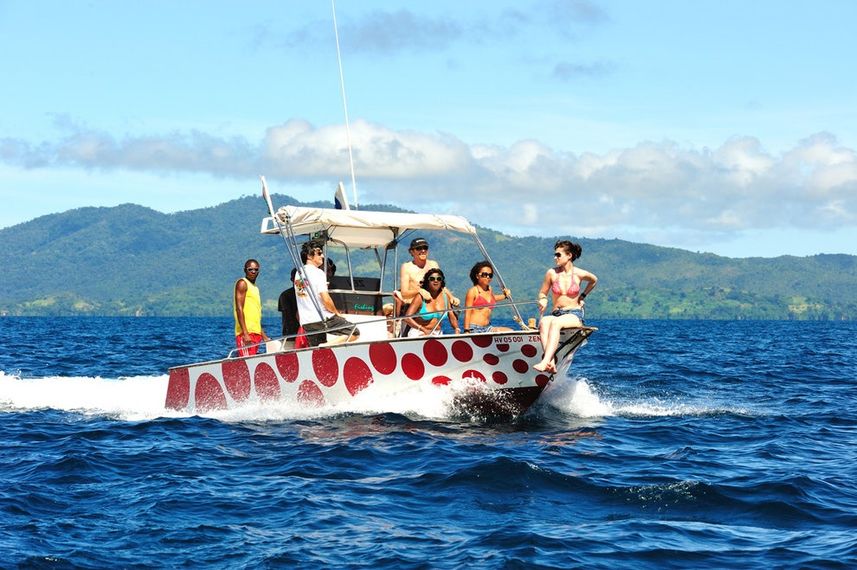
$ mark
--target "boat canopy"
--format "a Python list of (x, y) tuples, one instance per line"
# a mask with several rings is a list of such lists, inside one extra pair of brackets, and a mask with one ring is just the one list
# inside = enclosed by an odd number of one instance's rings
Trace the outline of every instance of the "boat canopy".
[[(462, 216), (333, 209), (291, 206), (285, 206), (276, 211), (276, 216), (280, 225), (289, 227), (293, 235), (312, 234), (326, 231), (328, 238), (356, 248), (377, 247), (387, 246), (405, 231), (412, 230), (444, 230), (476, 236), (476, 229)], [(261, 234), (279, 234), (280, 230), (272, 217), (267, 217), (262, 220)]]

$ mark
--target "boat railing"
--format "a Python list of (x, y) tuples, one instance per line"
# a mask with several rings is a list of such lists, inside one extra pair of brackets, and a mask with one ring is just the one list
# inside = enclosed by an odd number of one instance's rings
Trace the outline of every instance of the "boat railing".
[[(384, 325), (384, 329), (389, 333), (386, 339), (367, 339), (358, 337), (354, 340), (395, 340), (399, 337), (393, 333), (400, 330), (403, 321), (415, 315), (390, 316), (380, 315), (350, 314), (345, 313), (344, 318), (365, 317), (378, 317), (365, 319), (345, 325), (326, 329), (313, 334), (324, 334), (337, 331), (343, 331), (341, 336), (350, 337), (361, 325), (374, 326)], [(241, 351), (264, 346), (267, 352), (288, 352), (301, 349), (294, 346), (297, 339), (303, 336), (308, 336), (306, 332), (269, 338), (270, 340), (231, 349), (227, 355), (229, 359), (239, 357)], [(537, 305), (537, 301), (528, 300), (526, 301), (506, 301), (496, 302), (492, 308), (515, 307)], [(459, 306), (449, 309), (459, 315), (459, 320), (463, 319), (463, 312), (469, 309), (485, 309), (484, 305), (480, 306)], [(531, 318), (533, 325), (515, 319), (521, 330), (531, 332), (537, 331), (534, 325), (536, 318)], [(438, 319), (429, 335), (442, 325), (442, 321)], [(331, 343), (325, 342), (320, 346), (330, 346), (337, 343)], [(275, 350), (268, 350), (273, 346)]]

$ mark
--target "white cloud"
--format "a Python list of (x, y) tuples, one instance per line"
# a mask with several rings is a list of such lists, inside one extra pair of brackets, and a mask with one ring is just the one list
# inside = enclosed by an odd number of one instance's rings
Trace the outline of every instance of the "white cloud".
[(747, 186), (759, 177), (765, 175), (775, 164), (775, 160), (770, 156), (764, 153), (758, 140), (750, 137), (734, 138), (727, 142), (714, 153), (713, 160), (725, 170), (725, 175), (737, 185), (742, 186)]
[[(397, 131), (359, 120), (351, 128), (361, 203), (388, 202), (423, 212), (439, 203), (484, 225), (518, 233), (614, 236), (616, 227), (646, 235), (719, 236), (738, 231), (772, 228), (833, 229), (857, 226), (857, 151), (839, 145), (833, 136), (822, 132), (800, 141), (792, 148), (778, 155), (766, 152), (760, 142), (752, 137), (734, 138), (715, 149), (684, 148), (673, 142), (646, 142), (600, 155), (564, 153), (534, 140), (519, 141), (509, 146), (469, 145), (449, 134)], [(343, 126), (314, 126), (300, 119), (269, 128), (263, 140), (253, 144), (242, 138), (225, 138), (198, 132), (117, 139), (104, 133), (66, 125), (70, 132), (63, 140), (33, 144), (19, 139), (0, 139), (0, 161), (23, 168), (77, 167), (167, 174), (199, 173), (238, 178), (266, 173), (276, 192), (276, 183), (295, 184), (349, 179), (346, 137)]]
[[(464, 170), (473, 162), (466, 145), (454, 137), (436, 134), (429, 135), (410, 131), (395, 131), (357, 120), (350, 128), (356, 168), (361, 176), (393, 180), (445, 176)], [(342, 126), (326, 126), (317, 129), (305, 121), (293, 120), (282, 125), (268, 129), (263, 145), (267, 171), (283, 177), (330, 177), (332, 173), (349, 173), (347, 136)]]

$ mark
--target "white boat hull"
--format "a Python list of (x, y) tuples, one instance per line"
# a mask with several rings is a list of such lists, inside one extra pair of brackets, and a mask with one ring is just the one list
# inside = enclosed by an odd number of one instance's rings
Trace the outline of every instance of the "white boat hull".
[[(430, 384), (442, 386), (468, 381), (479, 386), (478, 390), (470, 391), (473, 405), (487, 413), (522, 413), (536, 400), (552, 377), (531, 368), (540, 360), (542, 351), (538, 335), (530, 332), (515, 332), (395, 339), (380, 341), (360, 342), (199, 363), (170, 369), (165, 406), (169, 409), (198, 413), (269, 402), (287, 401), (310, 407), (337, 406), (348, 402), (371, 385), (375, 395), (397, 394)], [(574, 353), (593, 330), (583, 327), (565, 332), (562, 341), (569, 340), (559, 355), (558, 374), (565, 374)]]

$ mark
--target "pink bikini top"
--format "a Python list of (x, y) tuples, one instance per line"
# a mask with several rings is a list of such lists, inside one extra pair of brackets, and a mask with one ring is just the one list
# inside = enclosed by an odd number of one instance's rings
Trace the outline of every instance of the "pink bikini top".
[(572, 281), (567, 291), (564, 293), (560, 290), (559, 275), (557, 273), (552, 285), (552, 290), (554, 294), (561, 295), (566, 294), (564, 295), (568, 297), (574, 297), (578, 295), (580, 291), (579, 285), (575, 280), (572, 273)]
[(471, 305), (474, 307), (479, 307), (483, 306), (488, 307), (493, 307), (494, 303), (489, 301), (478, 294), (476, 298)]

